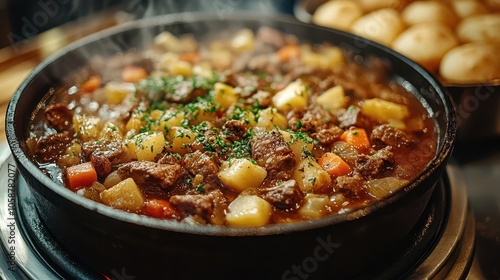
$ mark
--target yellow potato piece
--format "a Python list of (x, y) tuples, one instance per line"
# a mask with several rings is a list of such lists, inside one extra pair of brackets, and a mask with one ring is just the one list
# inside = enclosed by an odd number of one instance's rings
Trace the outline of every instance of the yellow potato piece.
[(273, 106), (280, 110), (289, 110), (295, 108), (302, 108), (307, 106), (308, 102), (308, 92), (307, 87), (300, 79), (291, 83), (286, 87), (282, 90), (278, 92), (272, 97)]
[(216, 104), (220, 105), (220, 106), (223, 110), (228, 108), (230, 106), (237, 101), (238, 97), (238, 96), (235, 92), (233, 87), (225, 84), (223, 83), (218, 82), (214, 84), (213, 102)]
[(219, 178), (224, 185), (236, 191), (241, 192), (249, 188), (256, 188), (260, 186), (267, 175), (267, 171), (262, 167), (258, 165), (254, 164), (247, 159), (243, 158), (238, 159), (233, 159), (229, 162), (225, 162), (222, 167), (218, 174)]
[(346, 106), (346, 99), (343, 87), (339, 85), (337, 85), (327, 90), (317, 97), (316, 102), (321, 105), (325, 108), (331, 111), (342, 108)]
[(402, 120), (410, 114), (406, 105), (399, 104), (378, 98), (364, 100), (361, 107), (361, 112), (366, 115), (382, 123), (386, 123), (392, 120)]
[(239, 195), (229, 206), (229, 211), (226, 216), (226, 220), (230, 226), (239, 227), (254, 227), (263, 226), (267, 224), (269, 220), (272, 213), (272, 206), (265, 200), (255, 195)]
[(299, 213), (304, 217), (312, 219), (316, 219), (322, 217), (326, 212), (326, 207), (329, 203), (329, 198), (327, 195), (307, 194), (304, 198), (304, 202), (300, 209), (299, 208)]
[(293, 178), (297, 183), (300, 189), (304, 192), (312, 192), (316, 191), (321, 190), (328, 187), (331, 182), (331, 178), (329, 174), (317, 163), (315, 159), (311, 158), (305, 158), (297, 165), (293, 175)]
[(108, 189), (101, 192), (100, 197), (103, 203), (114, 208), (122, 210), (134, 212), (139, 211), (142, 207), (144, 203), (144, 199), (140, 190), (132, 178), (128, 178)]
[(163, 151), (164, 146), (165, 148), (166, 142), (163, 133), (157, 132), (146, 132), (135, 135), (133, 138), (126, 141), (126, 145), (129, 151), (130, 156), (134, 159), (141, 160), (154, 161), (154, 158)]

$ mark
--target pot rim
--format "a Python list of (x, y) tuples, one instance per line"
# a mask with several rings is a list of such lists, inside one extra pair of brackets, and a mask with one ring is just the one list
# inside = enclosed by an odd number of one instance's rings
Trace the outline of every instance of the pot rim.
[[(215, 236), (252, 236), (273, 235), (320, 228), (359, 219), (400, 199), (418, 186), (434, 173), (447, 159), (452, 152), (456, 131), (456, 123), (454, 107), (450, 97), (445, 89), (433, 75), (409, 59), (382, 45), (355, 35), (341, 31), (317, 26), (301, 22), (290, 16), (284, 15), (263, 15), (251, 13), (232, 13), (222, 17), (215, 14), (202, 12), (189, 12), (183, 13), (164, 15), (127, 22), (90, 35), (70, 44), (54, 53), (37, 66), (25, 79), (15, 92), (8, 106), (6, 116), (6, 130), (7, 140), (16, 161), (24, 167), (37, 181), (63, 199), (67, 200), (80, 207), (120, 221), (146, 227), (182, 233)], [(16, 134), (25, 135), (25, 131), (18, 132), (15, 117), (16, 109), (20, 100), (27, 97), (25, 91), (33, 81), (45, 68), (70, 51), (75, 50), (88, 44), (113, 35), (127, 31), (161, 25), (166, 26), (180, 23), (207, 22), (218, 20), (224, 21), (239, 20), (266, 22), (275, 22), (303, 26), (307, 28), (326, 30), (332, 34), (363, 41), (376, 48), (380, 49), (393, 59), (400, 60), (414, 69), (436, 90), (436, 94), (441, 98), (448, 123), (442, 140), (438, 138), (436, 154), (423, 171), (407, 185), (386, 198), (374, 202), (367, 206), (341, 214), (333, 214), (319, 219), (295, 223), (275, 224), (259, 227), (239, 228), (224, 226), (194, 225), (168, 220), (162, 220), (142, 215), (121, 211), (83, 197), (60, 185), (53, 181), (38, 168), (23, 151), (22, 145)]]

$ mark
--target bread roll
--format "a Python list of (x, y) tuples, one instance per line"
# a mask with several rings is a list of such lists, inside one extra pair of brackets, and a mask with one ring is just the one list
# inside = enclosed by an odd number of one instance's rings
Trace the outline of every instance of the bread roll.
[(499, 12), (500, 10), (500, 0), (484, 0), (485, 4), (486, 4), (490, 11), (494, 11)]
[(475, 15), (488, 13), (488, 11), (481, 2), (480, 2), (473, 0), (461, 0), (457, 1), (452, 1), (452, 5), (455, 12), (460, 18), (464, 18)]
[(362, 16), (362, 11), (358, 4), (352, 1), (346, 0), (333, 0), (325, 3), (318, 7), (312, 17), (312, 22), (318, 25), (333, 28), (344, 30), (349, 30), (353, 22)]
[(500, 56), (497, 54), (498, 50), (494, 45), (481, 42), (473, 42), (456, 47), (445, 54), (441, 62), (439, 72), (441, 76), (449, 82), (465, 84), (477, 83), (494, 80), (495, 79), (500, 79)]
[(441, 58), (446, 52), (458, 45), (458, 42), (450, 28), (442, 24), (436, 23), (420, 23), (422, 24), (413, 25), (398, 36), (394, 41), (392, 45), (393, 49), (399, 52), (420, 64), (431, 71), (435, 71), (438, 69)]
[(403, 20), (405, 24), (410, 25), (421, 23), (434, 22), (441, 23), (447, 26), (452, 27), (456, 25), (458, 18), (453, 9), (447, 4), (442, 2), (436, 1), (417, 1), (411, 3), (403, 10), (401, 15)]
[(391, 8), (384, 8), (365, 15), (353, 23), (352, 29), (353, 33), (389, 46), (396, 36), (404, 30), (404, 25), (397, 11)]
[(457, 33), (458, 37), (462, 42), (485, 41), (492, 41), (500, 44), (500, 13), (496, 13), (494, 14), (476, 15), (462, 20), (457, 27)]
[(363, 10), (365, 12), (369, 12), (384, 8), (390, 8), (399, 9), (403, 7), (408, 1), (406, 0), (357, 0), (358, 3)]

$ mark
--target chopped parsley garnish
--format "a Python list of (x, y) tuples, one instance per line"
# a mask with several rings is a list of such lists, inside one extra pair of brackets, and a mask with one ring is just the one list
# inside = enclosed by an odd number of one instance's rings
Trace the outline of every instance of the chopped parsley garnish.
[(298, 129), (301, 129), (303, 124), (302, 125), (302, 120), (299, 120), (296, 125), (297, 130)]
[(204, 194), (205, 192), (205, 188), (204, 190), (205, 183), (200, 183), (200, 184), (196, 186), (195, 190), (199, 193)]

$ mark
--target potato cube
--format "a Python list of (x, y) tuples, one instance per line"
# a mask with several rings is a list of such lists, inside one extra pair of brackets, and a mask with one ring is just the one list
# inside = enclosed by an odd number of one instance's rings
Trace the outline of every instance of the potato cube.
[(325, 69), (331, 69), (335, 68), (340, 65), (342, 65), (345, 61), (344, 56), (341, 49), (337, 47), (329, 47), (324, 49), (320, 54), (304, 47), (301, 58), (302, 63), (307, 66), (311, 67), (315, 67)]
[(322, 217), (326, 213), (327, 209), (327, 205), (329, 205), (330, 201), (329, 197), (326, 195), (321, 195), (308, 193), (304, 198), (304, 203), (299, 210), (299, 212), (302, 216), (307, 218), (316, 219)]
[(322, 55), (324, 58), (321, 63), (320, 66), (322, 68), (334, 68), (340, 65), (344, 64), (345, 61), (343, 52), (342, 52), (341, 48), (337, 47), (327, 47), (322, 51)]
[(259, 118), (257, 122), (256, 126), (266, 128), (267, 130), (271, 130), (275, 128), (276, 126), (280, 128), (281, 129), (286, 129), (288, 125), (288, 122), (285, 116), (279, 113), (276, 108), (266, 108), (268, 109), (261, 110), (259, 113)]
[(110, 82), (108, 83), (107, 83), (104, 89), (106, 98), (108, 104), (121, 104), (124, 100), (125, 98), (133, 96), (136, 90), (135, 85), (131, 83), (117, 82)]
[(170, 128), (167, 138), (170, 143), (169, 151), (183, 155), (187, 153), (189, 145), (195, 141), (196, 133), (191, 130), (181, 127), (175, 126)]
[(331, 179), (329, 175), (314, 159), (310, 158), (305, 158), (297, 165), (293, 175), (293, 179), (295, 179), (298, 184), (300, 189), (304, 192), (313, 192), (327, 188), (331, 184)]
[(177, 63), (180, 59), (179, 60), (179, 55), (176, 53), (170, 52), (166, 52), (159, 57), (158, 62), (158, 67), (162, 72), (166, 72), (169, 73), (170, 71), (169, 67), (170, 67), (171, 64)]
[(100, 121), (99, 117), (76, 114), (75, 114), (72, 119), (75, 131), (78, 137), (84, 142), (97, 139), (100, 131), (99, 126)]
[(100, 133), (99, 137), (101, 140), (108, 141), (120, 141), (124, 138), (119, 127), (113, 123), (109, 121), (104, 124), (104, 125)]
[(379, 98), (365, 99), (361, 105), (361, 112), (370, 117), (380, 122), (385, 123), (389, 122), (391, 120), (402, 120), (409, 115), (409, 111), (406, 105), (404, 105), (388, 101)]
[(235, 92), (233, 87), (223, 83), (217, 82), (214, 86), (213, 101), (216, 105), (217, 104), (224, 110), (226, 109), (237, 101), (238, 97), (238, 96)]
[(211, 64), (207, 61), (202, 61), (193, 66), (193, 72), (194, 74), (199, 76), (208, 78), (213, 77), (213, 74)]
[(272, 206), (265, 200), (255, 195), (239, 195), (234, 201), (230, 203), (229, 207), (229, 211), (226, 216), (226, 220), (230, 226), (241, 227), (254, 227), (263, 226), (267, 224), (269, 220), (272, 213)]
[(142, 207), (144, 203), (144, 199), (142, 194), (139, 188), (131, 177), (124, 180), (110, 188), (101, 192), (100, 197), (103, 203), (114, 208), (122, 210), (134, 212), (139, 211)]
[(134, 112), (128, 121), (125, 126), (125, 131), (128, 132), (132, 130), (138, 131), (146, 125), (144, 121), (142, 120), (144, 116), (144, 114), (140, 112)]
[(253, 31), (247, 28), (244, 28), (237, 32), (232, 39), (230, 43), (232, 49), (238, 52), (245, 52), (252, 51), (254, 47), (255, 43), (255, 41)]
[(190, 121), (190, 124), (195, 125), (197, 125), (205, 121), (210, 122), (216, 121), (217, 115), (218, 106), (209, 102), (201, 101), (203, 102), (199, 102), (192, 104), (192, 107), (190, 108), (191, 112), (189, 113), (187, 117)]
[(144, 132), (134, 136), (133, 138), (126, 141), (126, 145), (129, 151), (130, 156), (134, 159), (141, 160), (154, 161), (154, 158), (163, 151), (164, 146), (165, 148), (166, 142), (163, 133), (155, 132)]
[(325, 108), (330, 111), (333, 111), (337, 109), (344, 108), (346, 105), (346, 99), (343, 87), (339, 85), (337, 85), (327, 90), (317, 97), (316, 102), (320, 105), (321, 105)]
[(178, 52), (182, 51), (182, 47), (181, 43), (177, 37), (171, 33), (167, 31), (164, 31), (156, 36), (154, 39), (155, 46), (156, 45), (160, 46), (165, 49), (163, 50), (174, 52)]
[(247, 159), (243, 158), (238, 159), (231, 159), (230, 161), (224, 162), (221, 169), (218, 174), (219, 178), (224, 185), (236, 191), (241, 192), (248, 188), (256, 188), (260, 186), (267, 175), (267, 171), (262, 167), (258, 165), (254, 164)]
[(231, 66), (232, 61), (233, 57), (232, 53), (228, 50), (220, 49), (222, 50), (213, 50), (211, 51), (209, 56), (210, 62), (213, 67), (217, 69), (226, 69)]
[(281, 130), (280, 132), (283, 136), (284, 140), (288, 143), (290, 147), (293, 151), (296, 161), (299, 162), (301, 161), (304, 154), (304, 149), (307, 149), (308, 151), (312, 151), (313, 147), (313, 139), (307, 136), (303, 137), (305, 138), (300, 137), (300, 138), (295, 134), (287, 131)]
[(302, 108), (307, 106), (308, 102), (308, 89), (306, 85), (299, 79), (291, 83), (286, 87), (282, 90), (276, 93), (272, 98), (273, 105), (280, 110), (289, 110), (295, 108)]
[(188, 62), (180, 60), (178, 60), (173, 62), (168, 65), (168, 71), (171, 75), (176, 76), (180, 75), (181, 76), (187, 77), (191, 76), (193, 72), (192, 65)]
[(175, 126), (180, 126), (185, 117), (185, 113), (181, 111), (166, 111), (161, 118), (160, 125), (163, 129), (165, 126), (169, 128)]

